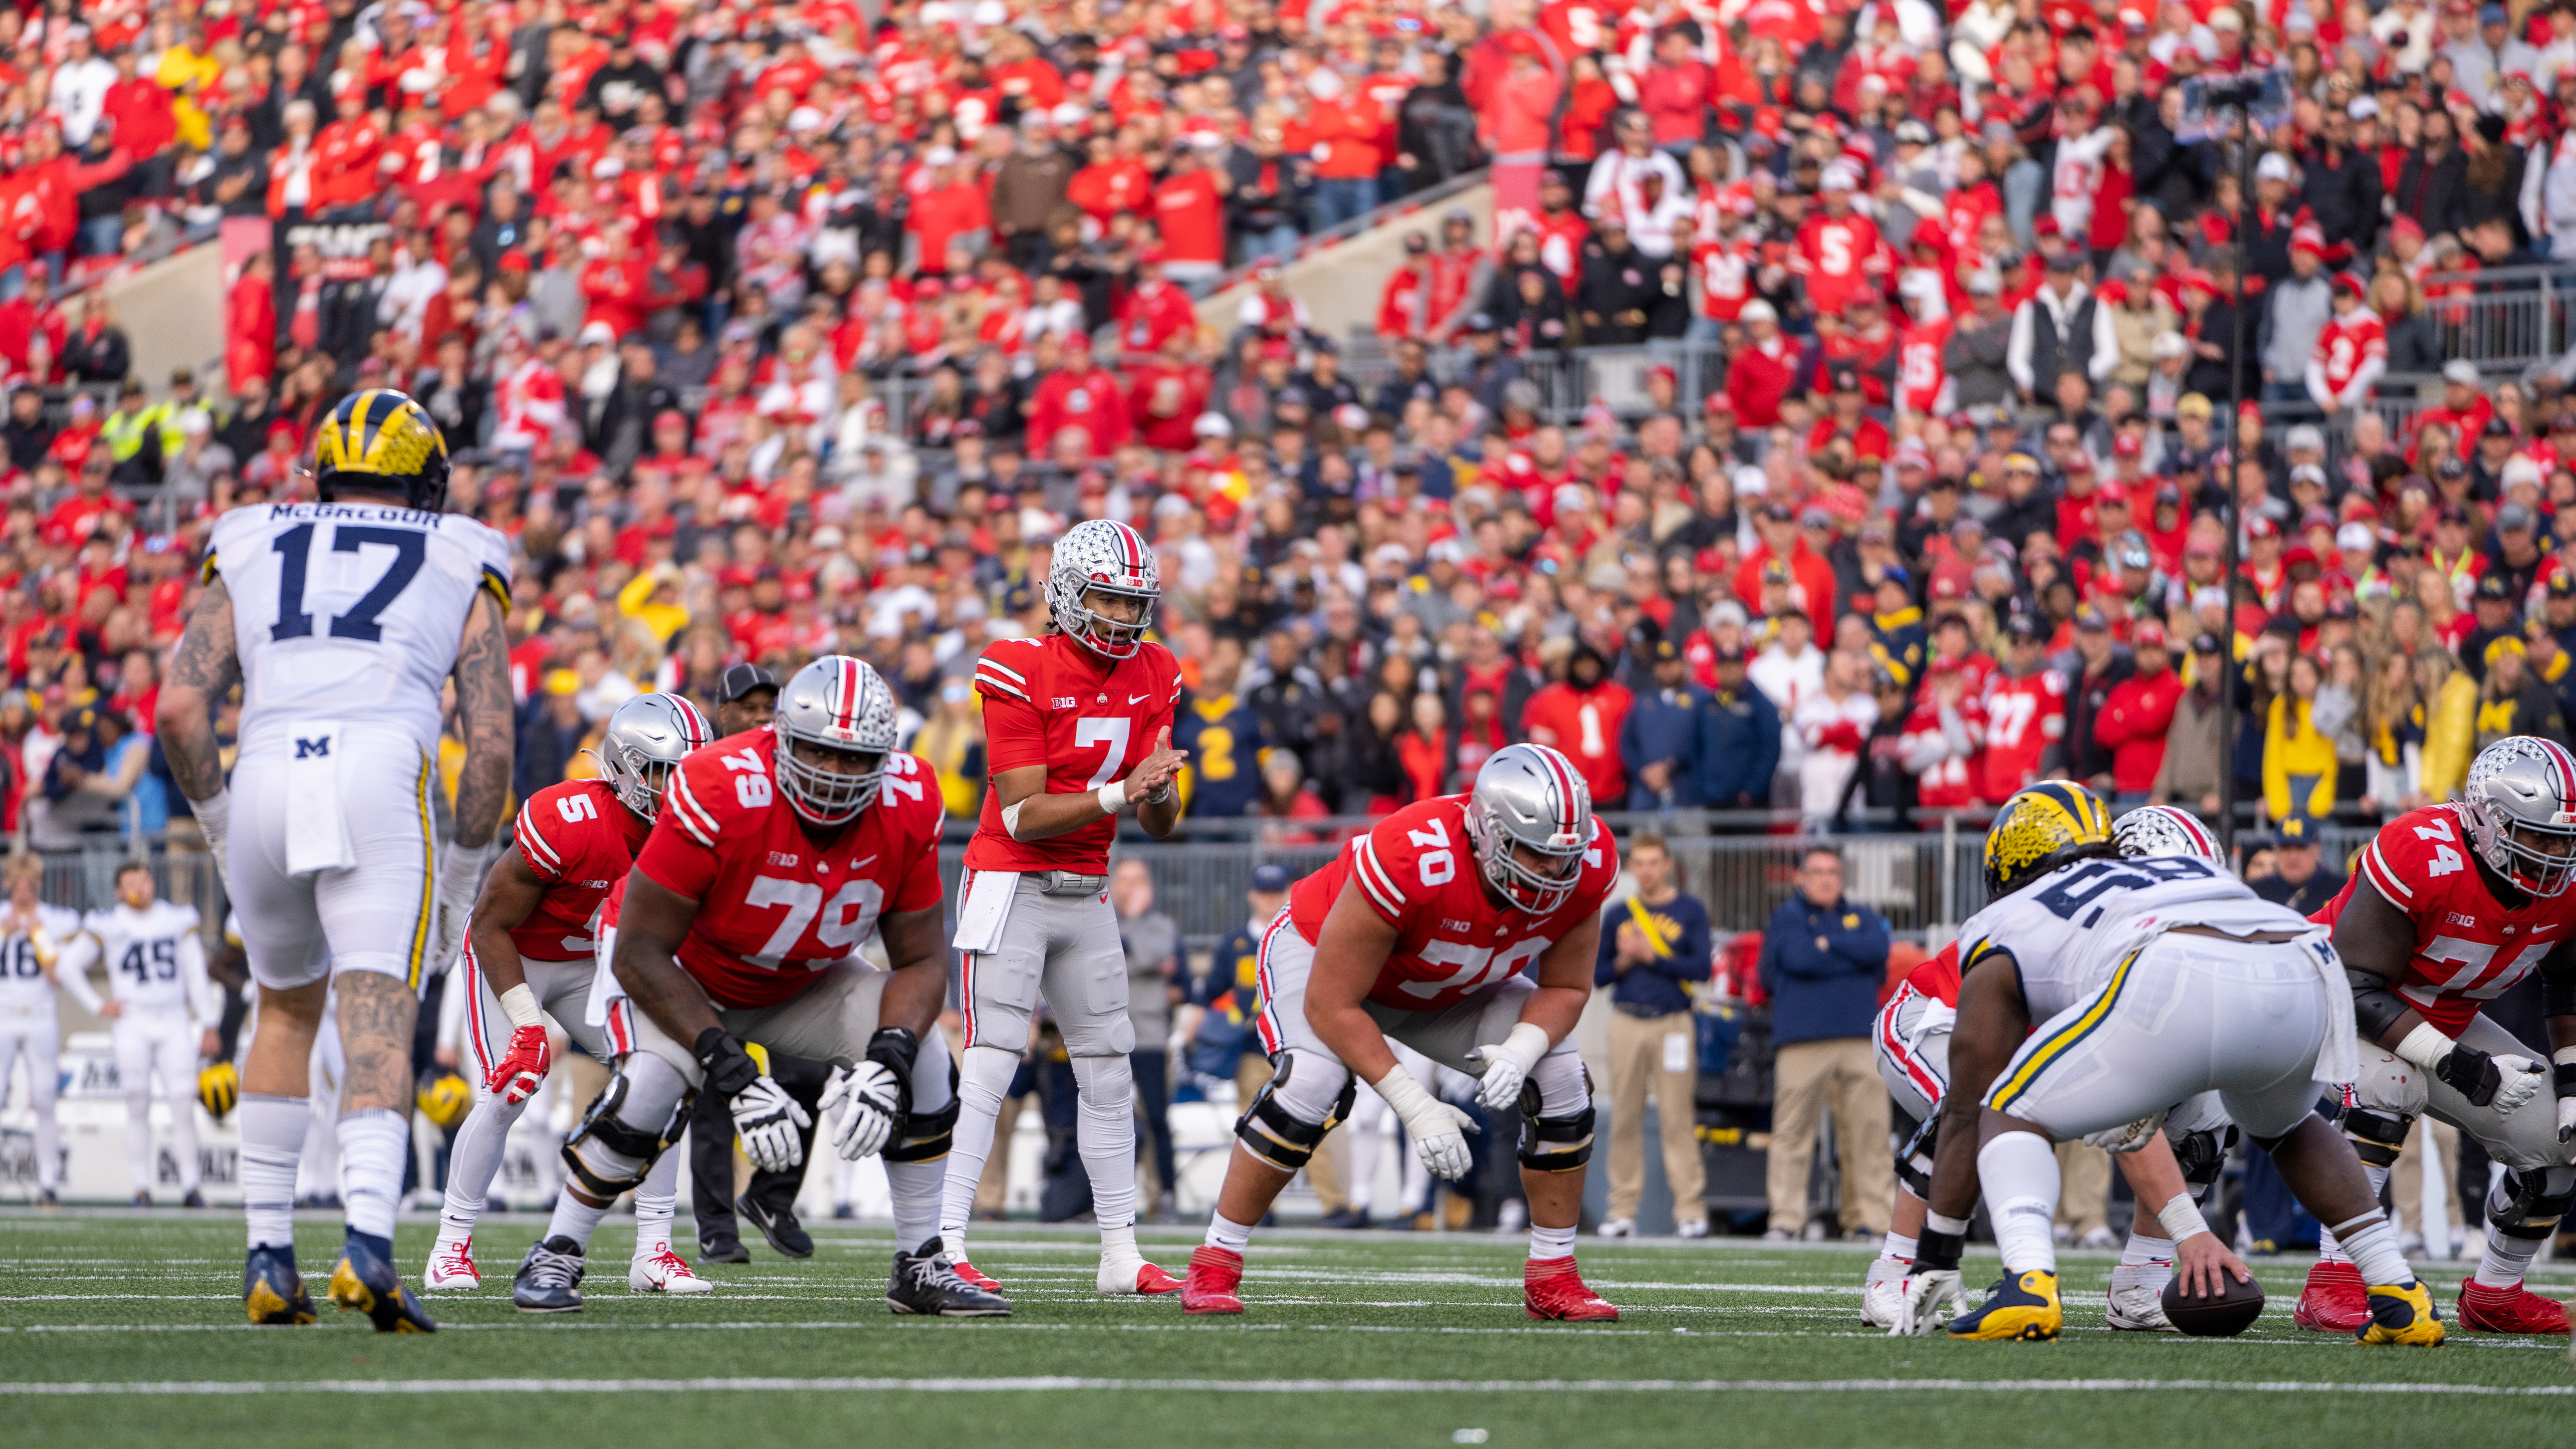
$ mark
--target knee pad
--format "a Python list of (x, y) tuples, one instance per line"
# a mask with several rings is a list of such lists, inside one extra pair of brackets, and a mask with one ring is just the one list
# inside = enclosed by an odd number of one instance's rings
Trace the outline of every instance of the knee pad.
[(2532, 1241), (2545, 1240), (2553, 1235), (2561, 1218), (2576, 1204), (2576, 1168), (2558, 1167), (2517, 1172), (2508, 1170), (2490, 1193), (2486, 1208), (2489, 1225), (2505, 1236)]
[(1304, 1168), (1327, 1133), (1348, 1116), (1356, 1099), (1356, 1078), (1348, 1077), (1322, 1121), (1310, 1123), (1299, 1120), (1282, 1095), (1292, 1081), (1296, 1064), (1295, 1051), (1282, 1052), (1275, 1072), (1236, 1123), (1236, 1138), (1257, 1158), (1280, 1170), (1293, 1173)]
[(1572, 1172), (1585, 1166), (1591, 1154), (1596, 1114), (1592, 1101), (1588, 1069), (1579, 1069), (1584, 1090), (1583, 1105), (1573, 1112), (1555, 1116), (1543, 1116), (1543, 1094), (1535, 1079), (1524, 1082), (1518, 1105), (1526, 1128), (1517, 1153), (1521, 1166), (1533, 1170), (1552, 1173)]
[(2223, 1167), (2227, 1153), (2238, 1138), (2238, 1128), (2230, 1125), (2222, 1129), (2186, 1133), (2171, 1146), (2192, 1198), (2197, 1202), (2216, 1181)]
[(2338, 1123), (2363, 1164), (2369, 1167), (2390, 1168), (2397, 1162), (2413, 1120), (2412, 1116), (2356, 1106), (2346, 1109)]
[(887, 1162), (924, 1162), (944, 1157), (951, 1149), (954, 1127), (958, 1119), (962, 1101), (959, 1091), (959, 1070), (952, 1060), (949, 1065), (949, 1098), (945, 1106), (927, 1113), (906, 1113), (900, 1137), (883, 1148), (882, 1157)]
[[(655, 1163), (683, 1129), (695, 1092), (684, 1090), (679, 1101), (656, 1115), (662, 1118), (657, 1127), (639, 1127), (621, 1117), (631, 1098), (639, 1095), (627, 1071), (618, 1072), (565, 1139), (561, 1155), (568, 1171), (593, 1195), (610, 1200), (641, 1185)], [(638, 1110), (651, 1106), (649, 1102), (636, 1102)]]
[(1937, 1104), (1899, 1151), (1896, 1158), (1896, 1172), (1902, 1184), (1917, 1199), (1928, 1203), (1931, 1198), (1931, 1175), (1937, 1151), (1938, 1126), (1941, 1114)]
[(1103, 1057), (1072, 1057), (1069, 1061), (1077, 1086), (1078, 1097), (1082, 1105), (1094, 1111), (1124, 1114), (1132, 1110), (1134, 1087), (1132, 1071), (1128, 1060), (1124, 1055)]

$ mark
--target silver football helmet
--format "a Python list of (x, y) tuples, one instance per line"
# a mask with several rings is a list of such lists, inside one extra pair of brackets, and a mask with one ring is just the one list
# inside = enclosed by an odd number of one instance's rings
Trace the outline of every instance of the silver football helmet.
[[(897, 746), (896, 704), (890, 689), (869, 664), (848, 655), (825, 655), (799, 669), (778, 693), (774, 719), (777, 787), (801, 817), (817, 826), (837, 826), (852, 820), (878, 797), (887, 757)], [(861, 757), (861, 769), (846, 771), (822, 752), (844, 752)]]
[[(1051, 614), (1058, 630), (1107, 658), (1124, 659), (1135, 655), (1152, 623), (1159, 592), (1159, 570), (1154, 554), (1134, 528), (1111, 519), (1088, 519), (1071, 527), (1053, 546), (1046, 585)], [(1093, 591), (1138, 599), (1142, 604), (1134, 622), (1113, 621), (1091, 608), (1086, 600)]]
[(654, 692), (632, 698), (612, 713), (595, 754), (604, 780), (627, 808), (648, 821), (656, 817), (664, 789), (683, 756), (714, 739), (712, 726), (694, 703), (677, 694)]
[(2129, 811), (2113, 823), (2113, 838), (2121, 858), (2168, 857), (2193, 857), (2224, 868), (2227, 861), (2216, 837), (2194, 814), (2173, 805), (2150, 805)]
[(1465, 827), (1485, 881), (1498, 894), (1524, 912), (1543, 916), (1565, 905), (1579, 881), (1592, 833), (1588, 787), (1566, 758), (1552, 748), (1526, 743), (1507, 746), (1487, 759), (1478, 772), (1465, 811)]
[(2524, 893), (2537, 897), (2555, 897), (2565, 891), (2576, 868), (2576, 755), (2552, 741), (2530, 736), (2511, 736), (2489, 745), (2473, 760), (2465, 780), (2461, 809), (2471, 846), (2486, 863)]

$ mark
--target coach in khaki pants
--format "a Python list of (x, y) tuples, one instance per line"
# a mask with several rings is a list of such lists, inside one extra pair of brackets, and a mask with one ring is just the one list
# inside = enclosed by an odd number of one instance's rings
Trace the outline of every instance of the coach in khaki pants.
[(1807, 1224), (1807, 1188), (1820, 1116), (1830, 1110), (1839, 1146), (1843, 1229), (1854, 1236), (1878, 1237), (1886, 1231), (1893, 1193), (1889, 1098), (1874, 1064), (1868, 1035), (1876, 1015), (1890, 947), (1889, 926), (1876, 912), (1844, 900), (1842, 858), (1834, 847), (1818, 844), (1802, 857), (1795, 895), (1776, 910), (1765, 931), (1758, 970), (1771, 1001), (1775, 1049), (1773, 1128), (1767, 1159), (1768, 1242), (1799, 1237)]
[(1627, 863), (1636, 894), (1606, 906), (1595, 986), (1611, 988), (1614, 1014), (1609, 1023), (1608, 1064), (1610, 1105), (1607, 1212), (1598, 1230), (1605, 1238), (1632, 1235), (1644, 1183), (1644, 1114), (1650, 1097), (1656, 1105), (1667, 1182), (1672, 1191), (1677, 1234), (1687, 1238), (1707, 1235), (1704, 1168), (1695, 1133), (1695, 1026), (1687, 983), (1709, 978), (1711, 929), (1705, 905), (1678, 890), (1669, 849), (1660, 835), (1642, 834), (1633, 839)]

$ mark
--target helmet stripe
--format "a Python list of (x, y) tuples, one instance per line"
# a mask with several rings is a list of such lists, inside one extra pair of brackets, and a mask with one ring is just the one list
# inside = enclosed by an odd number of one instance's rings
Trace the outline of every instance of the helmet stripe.
[(1557, 814), (1561, 833), (1570, 833), (1575, 822), (1574, 813), (1575, 798), (1569, 770), (1561, 755), (1554, 750), (1541, 748), (1541, 757), (1547, 764), (1555, 782), (1558, 803)]
[(836, 724), (843, 730), (852, 729), (858, 700), (860, 683), (855, 659), (844, 655), (841, 664), (839, 696)]
[(2554, 741), (2539, 738), (2539, 743), (2556, 769), (2562, 801), (2576, 802), (2576, 758), (2563, 746)]

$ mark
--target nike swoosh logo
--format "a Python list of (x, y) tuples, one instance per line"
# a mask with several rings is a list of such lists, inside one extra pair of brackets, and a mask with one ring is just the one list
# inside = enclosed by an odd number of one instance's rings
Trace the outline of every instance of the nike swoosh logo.
[(854, 871), (862, 869), (876, 861), (880, 856), (872, 854), (868, 857), (854, 862), (850, 868)]
[(1130, 706), (1144, 701), (1150, 698), (1150, 694), (1146, 695), (1135, 695), (1129, 697), (1128, 702)]

